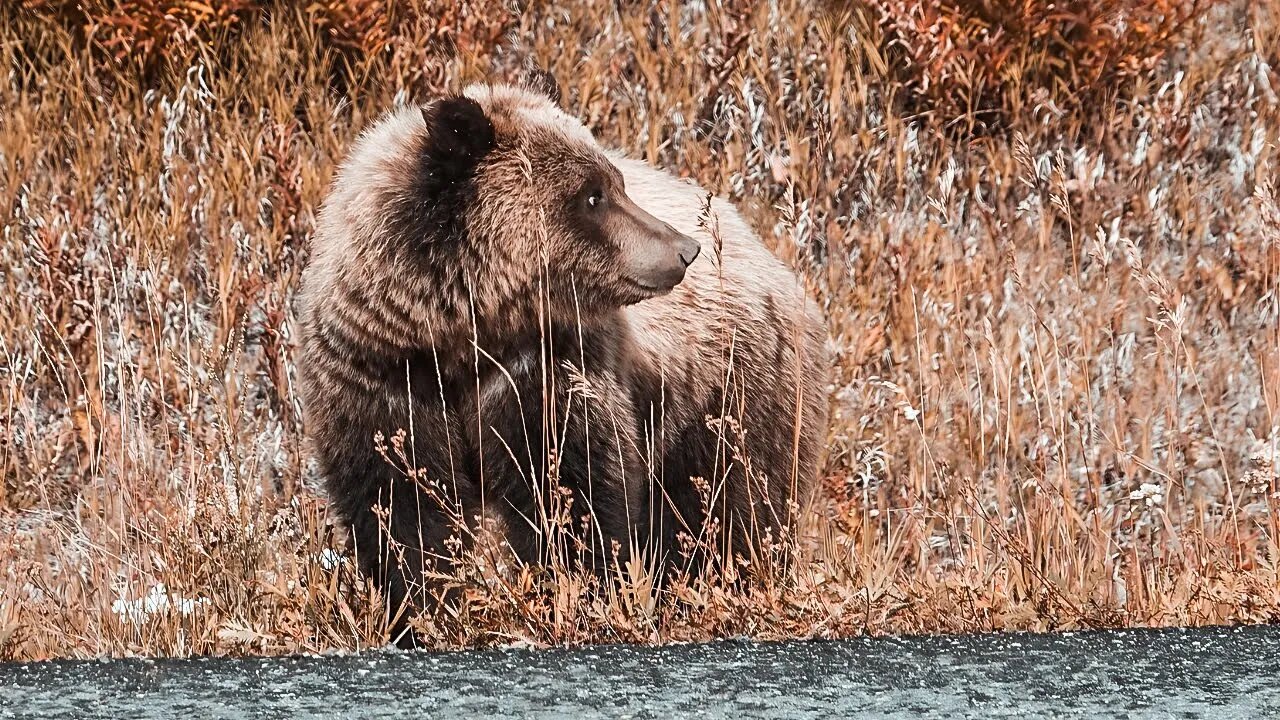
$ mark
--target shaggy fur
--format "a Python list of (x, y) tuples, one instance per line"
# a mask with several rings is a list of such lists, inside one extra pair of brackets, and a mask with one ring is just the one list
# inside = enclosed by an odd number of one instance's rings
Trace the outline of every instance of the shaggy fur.
[[(400, 108), (364, 132), (338, 173), (321, 213), (300, 295), (302, 392), (310, 435), (335, 508), (350, 527), (362, 569), (379, 577), (391, 605), (422, 609), (428, 597), (430, 567), (448, 571), (460, 522), (491, 514), (502, 519), (510, 546), (523, 561), (545, 560), (544, 528), (565, 496), (550, 490), (549, 475), (570, 492), (573, 523), (590, 514), (585, 558), (599, 569), (641, 547), (668, 563), (678, 558), (677, 533), (702, 536), (708, 510), (717, 520), (726, 549), (748, 551), (767, 531), (776, 535), (814, 484), (826, 424), (827, 336), (820, 314), (792, 272), (767, 250), (731, 205), (718, 198), (710, 203), (718, 241), (699, 222), (705, 190), (601, 147), (584, 127), (557, 107), (554, 84), (533, 89), (479, 85), (421, 108)], [(625, 263), (693, 237), (703, 247), (672, 291), (637, 283)], [(592, 181), (659, 220), (621, 232), (613, 225), (592, 226), (569, 210)], [(388, 437), (403, 429), (405, 462), (420, 470), (416, 481), (375, 449), (375, 433)], [(709, 482), (710, 498), (699, 495), (694, 477)]]

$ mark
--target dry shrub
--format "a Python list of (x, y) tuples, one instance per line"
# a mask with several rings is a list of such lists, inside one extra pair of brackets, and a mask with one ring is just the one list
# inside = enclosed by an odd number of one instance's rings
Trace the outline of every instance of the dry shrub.
[(132, 63), (135, 67), (147, 69), (168, 56), (186, 57), (201, 46), (206, 46), (239, 29), (249, 16), (261, 10), (260, 0), (208, 0), (202, 3), (184, 0), (19, 0), (18, 4), (24, 10), (77, 30), (78, 37), (104, 52), (115, 61)]
[[(157, 64), (166, 62), (177, 68), (186, 65), (197, 52), (227, 47), (230, 37), (254, 22), (295, 22), (294, 14), (301, 14), (318, 32), (325, 45), (355, 64), (365, 63), (387, 52), (396, 56), (401, 64), (417, 63), (421, 72), (442, 66), (451, 56), (487, 54), (514, 19), (514, 10), (497, 0), (404, 0), (315, 0), (304, 4), (278, 0), (88, 0), (18, 0), (20, 10), (72, 31), (70, 40), (100, 52), (113, 61), (143, 71), (144, 77), (154, 77)], [(350, 70), (336, 65), (335, 71)]]
[(513, 17), (513, 10), (494, 0), (411, 0), (405, 3), (386, 0), (316, 0), (305, 8), (335, 47), (365, 57), (373, 57), (387, 51), (401, 52), (411, 45), (430, 49), (438, 56), (468, 55), (488, 52), (508, 28)]
[(971, 131), (976, 127), (999, 125), (1028, 106), (1058, 114), (1067, 106), (1081, 107), (1115, 93), (1119, 86), (1151, 71), (1181, 41), (1189, 28), (1219, 0), (946, 0), (941, 3), (921, 0), (870, 0), (870, 5), (878, 11), (890, 67), (916, 110), (928, 110)]
[(375, 55), (383, 51), (391, 41), (389, 28), (387, 3), (383, 0), (320, 0), (306, 5), (306, 12), (312, 16), (325, 35), (335, 47), (365, 55)]

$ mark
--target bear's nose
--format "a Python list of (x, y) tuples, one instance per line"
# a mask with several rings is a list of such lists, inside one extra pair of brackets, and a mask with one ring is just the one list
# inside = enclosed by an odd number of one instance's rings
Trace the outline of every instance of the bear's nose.
[(700, 254), (700, 244), (695, 240), (687, 236), (682, 235), (679, 244), (678, 255), (685, 268), (691, 265)]

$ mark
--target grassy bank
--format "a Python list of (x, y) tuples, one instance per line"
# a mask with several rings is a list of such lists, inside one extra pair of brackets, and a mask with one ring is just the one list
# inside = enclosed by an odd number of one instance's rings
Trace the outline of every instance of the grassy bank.
[(287, 5), (134, 2), (118, 12), (26, 0), (0, 11), (0, 406), (0, 659), (109, 654), (272, 653), (384, 645), (387, 635), (376, 593), (354, 573), (308, 458), (295, 385), (293, 298), (317, 207), (335, 165), (361, 126), (390, 106), (541, 62), (559, 77), (567, 106), (603, 140), (733, 198), (775, 251), (799, 270), (824, 308), (838, 353), (823, 501), (795, 542), (800, 562), (782, 574), (744, 567), (745, 585), (714, 577), (659, 588), (641, 571), (602, 593), (568, 571), (511, 567), (498, 552), (482, 551), (465, 571), (470, 587), (462, 607), (423, 626), (440, 646), (686, 640), (742, 633), (763, 638), (1280, 621), (1280, 208), (1274, 195), (1280, 122), (1280, 4), (1264, 3), (1138, 4), (1166, 14), (1114, 14), (1132, 3), (1076, 2), (1077, 19), (898, 1), (816, 5), (808, 3), (533, 3), (521, 13), (500, 2), (402, 4), (388, 17), (376, 1)]

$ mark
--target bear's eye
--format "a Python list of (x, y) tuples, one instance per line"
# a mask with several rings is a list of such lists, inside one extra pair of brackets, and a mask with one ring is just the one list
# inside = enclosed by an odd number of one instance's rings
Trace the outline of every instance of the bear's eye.
[(597, 181), (586, 181), (579, 192), (578, 197), (583, 199), (578, 202), (585, 202), (587, 210), (596, 211), (603, 207), (607, 203), (604, 185)]

